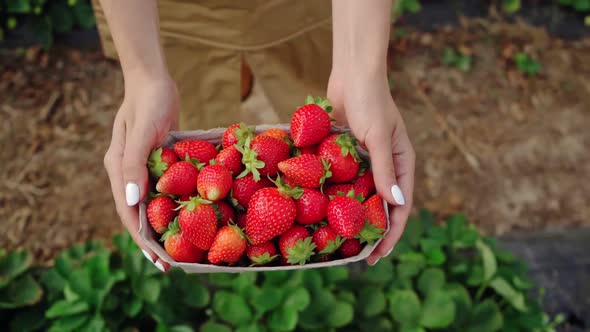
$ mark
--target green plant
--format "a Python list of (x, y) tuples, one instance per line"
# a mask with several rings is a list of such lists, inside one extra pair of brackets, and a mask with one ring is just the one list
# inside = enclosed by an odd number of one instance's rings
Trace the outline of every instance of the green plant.
[(516, 12), (517, 11), (521, 8), (521, 1), (519, 0), (503, 0), (502, 3), (502, 7), (504, 11), (511, 14)]
[(421, 7), (420, 0), (398, 0), (394, 2), (392, 8), (392, 21), (394, 21), (406, 13), (416, 13), (420, 11)]
[(526, 75), (533, 76), (537, 75), (541, 69), (541, 65), (539, 61), (538, 61), (528, 54), (523, 52), (519, 52), (514, 55), (514, 61), (519, 72)]
[(463, 54), (451, 47), (446, 47), (443, 52), (442, 59), (443, 64), (455, 67), (462, 71), (467, 72), (471, 70), (472, 66), (472, 56), (465, 54)]

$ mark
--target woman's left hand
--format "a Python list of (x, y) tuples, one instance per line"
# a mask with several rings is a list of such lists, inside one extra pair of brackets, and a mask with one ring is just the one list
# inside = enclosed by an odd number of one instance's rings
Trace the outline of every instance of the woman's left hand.
[(407, 133), (403, 119), (392, 98), (388, 84), (386, 75), (371, 75), (365, 73), (342, 75), (333, 71), (328, 86), (327, 96), (333, 108), (333, 116), (338, 124), (349, 126), (359, 143), (368, 150), (377, 191), (392, 207), (390, 211), (390, 229), (373, 253), (367, 259), (368, 264), (373, 265), (382, 257), (389, 255), (402, 234), (411, 211), (414, 181), (415, 153)]

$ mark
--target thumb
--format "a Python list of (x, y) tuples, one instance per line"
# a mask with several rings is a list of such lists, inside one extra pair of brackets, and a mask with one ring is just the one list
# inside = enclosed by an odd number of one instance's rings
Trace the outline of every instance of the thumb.
[(376, 189), (380, 196), (390, 204), (400, 206), (405, 205), (405, 198), (400, 188), (397, 183), (395, 169), (393, 161), (392, 139), (386, 133), (367, 137), (365, 144), (370, 156), (372, 170), (375, 183)]
[(125, 184), (126, 201), (128, 206), (134, 206), (141, 200), (146, 197), (147, 192), (148, 174), (146, 163), (151, 150), (150, 141), (145, 138), (142, 130), (131, 130), (128, 134), (124, 150), (122, 162), (123, 179)]

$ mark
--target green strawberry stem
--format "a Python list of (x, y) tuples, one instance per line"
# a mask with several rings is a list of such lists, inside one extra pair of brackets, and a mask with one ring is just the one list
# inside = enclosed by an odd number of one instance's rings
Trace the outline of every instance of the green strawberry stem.
[(299, 187), (292, 187), (286, 184), (280, 177), (280, 175), (277, 175), (277, 179), (273, 180), (268, 175), (269, 180), (276, 185), (278, 190), (283, 194), (295, 199), (299, 199), (303, 194), (303, 188)]
[(179, 222), (178, 221), (178, 217), (176, 217), (173, 221), (169, 223), (168, 227), (164, 232), (161, 237), (160, 241), (164, 241), (169, 237), (179, 232), (180, 230)]
[(174, 210), (178, 210), (184, 207), (185, 207), (190, 211), (192, 212), (198, 205), (203, 204), (211, 204), (214, 202), (201, 198), (203, 197), (197, 196), (191, 196), (188, 201), (177, 201), (178, 204), (179, 202), (179, 206)]
[(315, 254), (313, 250), (317, 247), (312, 241), (312, 237), (308, 237), (303, 240), (298, 240), (296, 244), (292, 247), (286, 249), (287, 257), (287, 263), (295, 265), (295, 264), (304, 265), (311, 257), (311, 256)]
[(332, 176), (332, 172), (330, 170), (330, 165), (329, 161), (325, 160), (324, 158), (320, 158), (321, 161), (324, 168), (324, 174), (321, 178), (320, 180), (320, 184), (323, 185), (327, 179), (331, 177)]
[(266, 252), (263, 254), (255, 257), (251, 257), (252, 263), (249, 267), (265, 265), (271, 262), (276, 259), (279, 256), (277, 255), (270, 256), (270, 253)]
[(199, 162), (199, 159), (195, 158), (190, 158), (187, 153), (185, 160), (186, 161), (194, 165), (199, 171), (203, 169), (203, 167), (207, 164)]
[(322, 108), (328, 113), (332, 112), (332, 107), (329, 100), (330, 99), (318, 97), (314, 98), (313, 96), (309, 95), (306, 98), (306, 104), (315, 104)]
[(337, 196), (344, 196), (353, 198), (358, 201), (362, 203), (363, 202), (365, 198), (363, 194), (361, 193), (357, 195), (355, 195), (355, 192), (353, 188), (346, 193), (342, 192), (343, 191), (338, 191), (336, 195), (330, 195), (329, 198), (331, 200), (335, 198)]
[(371, 245), (377, 240), (383, 238), (385, 230), (381, 228), (377, 228), (376, 226), (372, 224), (367, 221), (362, 229), (357, 236), (361, 243), (367, 243)]
[(339, 235), (337, 235), (336, 240), (330, 240), (326, 246), (323, 250), (318, 253), (321, 254), (329, 254), (335, 252), (341, 245), (345, 240), (344, 238), (343, 238)]
[(335, 141), (340, 147), (342, 156), (345, 157), (349, 154), (353, 155), (352, 156), (357, 162), (361, 160), (356, 149), (356, 139), (348, 133), (344, 133), (336, 137)]
[(250, 140), (254, 137), (255, 127), (256, 126), (248, 126), (243, 122), (241, 122), (239, 127), (233, 129), (233, 131), (235, 135), (238, 142), (234, 145), (237, 147), (242, 147)]
[(150, 173), (153, 176), (158, 178), (162, 176), (164, 172), (168, 167), (168, 164), (162, 160), (161, 156), (162, 152), (162, 148), (158, 148), (151, 152), (147, 162)]
[(242, 163), (246, 166), (243, 172), (239, 174), (236, 178), (241, 178), (251, 173), (252, 173), (254, 180), (258, 182), (260, 179), (260, 174), (258, 170), (264, 167), (265, 163), (257, 159), (258, 154), (254, 150), (250, 149), (251, 138), (249, 136), (243, 145), (236, 145), (236, 149), (242, 154)]

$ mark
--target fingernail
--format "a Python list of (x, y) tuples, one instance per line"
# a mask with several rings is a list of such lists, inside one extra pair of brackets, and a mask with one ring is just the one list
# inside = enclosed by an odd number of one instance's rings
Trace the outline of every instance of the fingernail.
[(401, 190), (399, 186), (397, 185), (393, 185), (391, 189), (391, 191), (394, 201), (399, 205), (405, 205), (405, 199)]
[(129, 182), (131, 183), (127, 183), (126, 188), (126, 201), (128, 206), (133, 206), (139, 202), (139, 187), (134, 183)]
[(157, 260), (154, 264), (160, 271), (165, 272), (165, 270), (161, 262), (159, 261), (161, 260)]
[(142, 251), (144, 255), (149, 261), (153, 263), (153, 260), (151, 256), (148, 252), (142, 249)]

